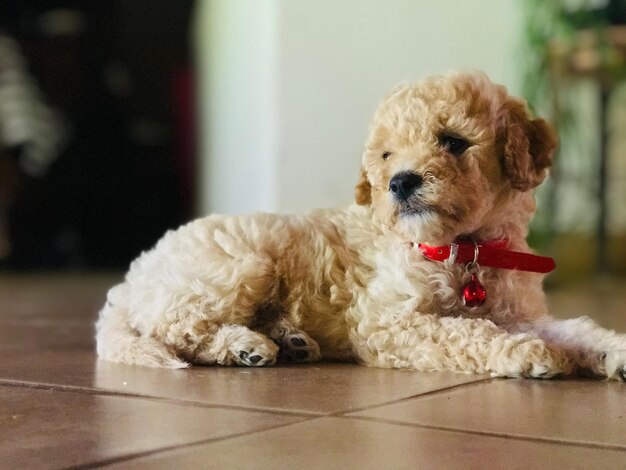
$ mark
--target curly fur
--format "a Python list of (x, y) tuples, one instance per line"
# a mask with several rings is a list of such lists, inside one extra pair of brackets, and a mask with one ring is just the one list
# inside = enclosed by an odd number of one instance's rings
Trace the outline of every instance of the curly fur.
[[(550, 377), (583, 368), (604, 377), (624, 378), (626, 361), (626, 337), (600, 328), (588, 319), (556, 321), (547, 315), (540, 274), (484, 268), (480, 276), (490, 295), (482, 307), (470, 308), (463, 305), (459, 293), (468, 276), (463, 266), (426, 261), (410, 242), (444, 245), (463, 235), (483, 239), (508, 238), (512, 250), (529, 251), (526, 239), (528, 224), (536, 207), (531, 190), (545, 178), (557, 138), (544, 120), (530, 118), (523, 101), (509, 96), (504, 87), (492, 84), (483, 73), (451, 73), (397, 87), (383, 100), (374, 117), (356, 190), (356, 204), (344, 209), (318, 211), (307, 215), (208, 216), (167, 233), (154, 248), (134, 260), (123, 283), (111, 289), (97, 325), (97, 348), (101, 359), (155, 367), (185, 367), (190, 364), (270, 365), (278, 361), (350, 360), (373, 366), (407, 368), (428, 371), (488, 372), (497, 376)], [(406, 213), (388, 190), (391, 177), (406, 170), (423, 175), (423, 186), (406, 202), (411, 210)], [(471, 145), (460, 155), (453, 155), (440, 142), (443, 133), (464, 137)]]

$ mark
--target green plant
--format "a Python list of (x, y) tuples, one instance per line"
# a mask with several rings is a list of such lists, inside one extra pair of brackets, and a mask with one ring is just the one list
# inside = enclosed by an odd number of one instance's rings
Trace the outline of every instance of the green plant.
[(524, 0), (525, 21), (524, 26), (524, 60), (523, 93), (534, 112), (546, 117), (556, 128), (562, 141), (566, 140), (581, 151), (570, 153), (566, 156), (557, 151), (550, 179), (538, 192), (539, 211), (531, 227), (531, 241), (540, 246), (550, 244), (556, 231), (557, 209), (557, 189), (562, 177), (562, 169), (567, 165), (572, 165), (572, 159), (585, 157), (577, 120), (580, 102), (577, 95), (572, 92), (568, 82), (575, 76), (593, 76), (602, 89), (625, 76), (626, 67), (624, 58), (618, 53), (609, 36), (611, 20), (616, 16), (623, 16), (626, 0), (612, 1), (599, 6), (597, 1), (583, 0)]

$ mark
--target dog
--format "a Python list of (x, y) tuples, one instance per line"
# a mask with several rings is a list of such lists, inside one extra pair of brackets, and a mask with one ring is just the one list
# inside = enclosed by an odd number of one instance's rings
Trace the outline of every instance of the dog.
[(123, 283), (111, 288), (97, 323), (97, 351), (100, 359), (142, 366), (180, 368), (193, 365), (269, 366), (279, 362), (351, 361), (375, 367), (490, 374), (494, 376), (547, 378), (583, 371), (598, 376), (624, 380), (626, 376), (626, 336), (598, 327), (589, 317), (559, 321), (548, 316), (542, 285), (543, 274), (551, 269), (550, 260), (533, 255), (526, 241), (529, 222), (535, 210), (533, 191), (546, 177), (557, 142), (553, 129), (542, 119), (531, 116), (524, 101), (509, 95), (505, 87), (492, 83), (482, 72), (452, 72), (394, 88), (376, 110), (362, 159), (355, 204), (342, 209), (316, 211), (306, 215), (259, 214), (242, 216), (209, 215), (167, 233), (152, 250), (143, 253), (131, 265)]

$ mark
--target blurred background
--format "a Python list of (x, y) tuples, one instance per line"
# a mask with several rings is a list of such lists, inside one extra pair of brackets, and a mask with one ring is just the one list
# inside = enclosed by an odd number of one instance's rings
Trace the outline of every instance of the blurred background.
[(380, 98), (397, 83), (459, 68), (483, 69), (494, 81), (527, 98), (531, 107), (556, 125), (562, 139), (551, 180), (537, 193), (540, 208), (532, 229), (532, 246), (557, 258), (558, 272), (548, 278), (554, 283), (569, 283), (594, 278), (617, 278), (626, 274), (626, 95), (626, 0), (475, 0), (471, 2), (411, 0), (110, 0), (106, 2), (70, 0), (0, 0), (0, 271), (121, 271), (143, 250), (150, 248), (166, 230), (205, 213), (292, 212), (351, 203), (368, 122)]

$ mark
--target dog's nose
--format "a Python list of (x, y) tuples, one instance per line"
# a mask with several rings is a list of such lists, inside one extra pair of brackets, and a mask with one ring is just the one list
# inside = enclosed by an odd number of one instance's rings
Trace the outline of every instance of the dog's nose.
[(423, 178), (419, 175), (413, 172), (402, 172), (394, 175), (389, 184), (389, 190), (394, 194), (395, 198), (402, 201), (406, 201), (422, 184)]

